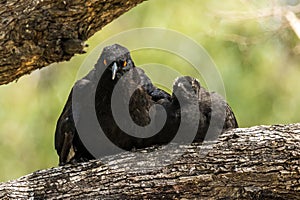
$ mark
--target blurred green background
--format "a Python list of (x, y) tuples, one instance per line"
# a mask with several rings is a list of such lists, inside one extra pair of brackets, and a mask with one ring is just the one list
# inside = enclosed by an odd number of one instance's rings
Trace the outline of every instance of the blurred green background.
[[(234, 111), (241, 127), (245, 127), (263, 124), (281, 124), (299, 122), (300, 103), (300, 88), (298, 87), (300, 74), (300, 41), (283, 16), (284, 12), (275, 12), (279, 6), (294, 6), (299, 4), (299, 0), (275, 0), (269, 1), (263, 0), (257, 1), (237, 0), (179, 0), (150, 0), (131, 10), (107, 26), (87, 41), (89, 45), (88, 52), (92, 51), (98, 44), (112, 35), (125, 30), (141, 27), (161, 27), (175, 30), (191, 38), (204, 47), (214, 61), (223, 80), (226, 92), (226, 97)], [(85, 59), (85, 55), (77, 55), (71, 61), (57, 64), (35, 72), (28, 76), (21, 77), (18, 82), (0, 86), (0, 182), (13, 179), (37, 170), (57, 166), (58, 158), (54, 149), (54, 134), (56, 123), (72, 86), (76, 80), (79, 67)], [(151, 62), (152, 57), (157, 63), (169, 61), (165, 64), (176, 65), (177, 59), (168, 59), (168, 55), (157, 51), (149, 51), (145, 54), (137, 52), (132, 55), (137, 65), (146, 61)]]

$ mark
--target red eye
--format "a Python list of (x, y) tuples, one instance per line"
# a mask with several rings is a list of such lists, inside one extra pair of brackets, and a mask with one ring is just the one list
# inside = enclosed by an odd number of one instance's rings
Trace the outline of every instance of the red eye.
[(128, 64), (126, 63), (128, 62), (124, 61), (123, 66), (124, 67)]

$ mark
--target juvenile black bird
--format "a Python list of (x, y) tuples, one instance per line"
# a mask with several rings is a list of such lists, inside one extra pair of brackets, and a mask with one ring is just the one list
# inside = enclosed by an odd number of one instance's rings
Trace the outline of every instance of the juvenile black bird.
[[(208, 92), (201, 86), (197, 80), (190, 77), (181, 77), (176, 80), (173, 86), (173, 92), (172, 96), (153, 85), (142, 69), (135, 67), (129, 52), (125, 47), (116, 44), (104, 48), (102, 53), (94, 68), (82, 79), (76, 82), (72, 89), (65, 106), (58, 120), (55, 135), (55, 147), (59, 157), (59, 165), (70, 163), (85, 161), (96, 158), (83, 145), (74, 122), (78, 125), (85, 118), (84, 111), (94, 109), (99, 123), (107, 138), (115, 145), (124, 150), (130, 150), (134, 148), (143, 148), (155, 145), (167, 144), (175, 138), (174, 142), (203, 141), (210, 127), (212, 127), (212, 133), (207, 138), (215, 139), (215, 133), (232, 128), (238, 127), (235, 117), (230, 107), (222, 97), (215, 93)], [(162, 107), (166, 112), (165, 122), (155, 136), (150, 134), (153, 129), (147, 129), (139, 135), (129, 134), (116, 121), (112, 108), (112, 104), (114, 91), (116, 91), (119, 102), (113, 106), (117, 111), (117, 115), (121, 116), (121, 123), (131, 130), (135, 130), (135, 125), (143, 127), (153, 124), (158, 126), (162, 120), (160, 117)], [(85, 101), (75, 102), (73, 93), (74, 91), (81, 96), (94, 98), (94, 105)], [(101, 155), (106, 155), (112, 152), (106, 150), (103, 146), (103, 150), (100, 144)], [(127, 105), (130, 116), (122, 118), (127, 114), (122, 111)], [(182, 136), (178, 137), (176, 135), (178, 131), (184, 132)], [(190, 138), (186, 136), (193, 132), (195, 133)], [(151, 110), (155, 105), (161, 106)]]
[[(221, 132), (233, 128), (237, 128), (238, 124), (234, 114), (231, 108), (227, 103), (222, 96), (214, 92), (209, 92), (203, 87), (200, 84), (196, 79), (188, 76), (184, 76), (176, 79), (173, 85), (173, 92), (170, 103), (172, 108), (171, 112), (174, 113), (174, 112), (181, 116), (181, 122), (182, 126), (187, 128), (182, 132), (187, 133), (195, 130), (192, 122), (194, 121), (198, 122), (198, 126), (196, 134), (191, 135), (193, 142), (200, 142), (204, 140), (215, 140)], [(179, 137), (179, 141), (175, 141), (177, 142), (184, 141), (187, 135), (184, 133), (183, 137)], [(197, 107), (199, 112), (195, 112)], [(188, 141), (191, 141), (190, 137)], [(198, 119), (200, 121), (195, 121)]]

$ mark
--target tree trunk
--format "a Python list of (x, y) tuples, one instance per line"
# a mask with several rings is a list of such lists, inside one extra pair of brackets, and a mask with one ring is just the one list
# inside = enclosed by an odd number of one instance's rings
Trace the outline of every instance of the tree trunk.
[(75, 53), (84, 53), (84, 42), (102, 27), (132, 8), (145, 0), (59, 0), (55, 1), (49, 0), (0, 0), (0, 84), (6, 84), (17, 79), (22, 76), (40, 68), (50, 65), (51, 63), (69, 60)]
[(0, 184), (0, 199), (34, 198), (43, 199), (55, 199), (59, 198), (68, 199), (72, 198), (77, 199), (89, 198), (94, 199), (122, 199), (126, 198), (135, 199), (147, 198), (186, 199), (196, 198), (207, 199), (300, 199), (300, 123), (299, 124), (263, 126), (236, 129), (223, 133), (216, 142), (205, 142), (204, 144), (186, 145), (177, 146), (176, 144), (134, 152), (129, 152), (107, 157), (101, 160), (103, 164), (99, 161), (92, 161), (75, 165), (71, 165), (38, 171), (13, 181)]

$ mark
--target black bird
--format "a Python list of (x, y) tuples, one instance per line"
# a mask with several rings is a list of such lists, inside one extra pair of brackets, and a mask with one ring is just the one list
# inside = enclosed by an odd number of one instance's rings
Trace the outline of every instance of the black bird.
[[(184, 133), (189, 133), (189, 131), (195, 131), (192, 123), (190, 123), (194, 121), (198, 122), (197, 133), (190, 136), (189, 141), (193, 140), (193, 142), (201, 142), (205, 139), (206, 140), (215, 140), (220, 133), (226, 130), (239, 127), (234, 114), (231, 108), (222, 96), (214, 92), (209, 92), (203, 87), (200, 84), (196, 79), (188, 76), (184, 76), (176, 79), (173, 85), (173, 93), (171, 99), (171, 112), (174, 113), (174, 112), (181, 116), (181, 123), (187, 130), (183, 130), (184, 134), (177, 142), (184, 141), (187, 135)], [(195, 110), (198, 106), (198, 112), (195, 112)], [(194, 119), (200, 119), (198, 121)]]
[[(59, 165), (70, 163), (85, 161), (96, 158), (86, 148), (83, 144), (74, 123), (79, 124), (85, 119), (84, 111), (94, 109), (99, 123), (107, 138), (115, 145), (124, 150), (131, 150), (134, 148), (143, 148), (155, 145), (167, 144), (175, 138), (175, 142), (186, 142), (187, 138), (189, 142), (196, 141), (203, 141), (209, 128), (212, 127), (213, 133), (207, 138), (214, 139), (216, 135), (215, 133), (232, 128), (238, 127), (235, 117), (230, 107), (222, 97), (215, 93), (208, 92), (201, 86), (197, 80), (190, 77), (181, 77), (176, 80), (173, 86), (173, 92), (172, 96), (166, 92), (154, 86), (142, 69), (135, 67), (129, 52), (125, 47), (116, 44), (104, 48), (102, 53), (94, 68), (90, 71), (88, 75), (76, 82), (72, 89), (65, 106), (58, 120), (55, 135), (55, 147), (59, 157)], [(131, 135), (118, 126), (111, 107), (114, 91), (118, 90), (117, 94), (119, 101), (116, 107), (117, 111), (121, 117), (126, 114), (120, 112), (127, 104), (130, 116), (129, 118), (121, 119), (121, 123), (131, 130), (135, 130), (135, 124), (142, 127), (152, 124), (154, 128), (162, 121), (160, 117), (163, 108), (166, 112), (166, 116), (165, 123), (155, 135), (151, 136), (151, 128), (139, 135)], [(94, 105), (85, 101), (77, 102), (74, 98), (73, 91), (81, 96), (94, 98)], [(101, 156), (112, 153), (104, 147), (101, 151)], [(178, 131), (184, 132), (183, 136), (177, 137), (176, 135)], [(194, 131), (190, 138), (185, 136)], [(193, 122), (197, 122), (195, 127), (193, 127)], [(197, 107), (199, 112), (195, 111)]]
[[(76, 82), (71, 91), (65, 106), (57, 122), (55, 134), (55, 148), (59, 156), (59, 164), (63, 165), (67, 163), (72, 163), (85, 161), (96, 158), (86, 149), (81, 140), (75, 125), (75, 120), (79, 126), (84, 117), (83, 114), (84, 110), (95, 109), (101, 127), (108, 138), (119, 147), (128, 151), (133, 147), (139, 148), (143, 147), (142, 143), (142, 139), (137, 138), (129, 135), (120, 130), (113, 118), (111, 108), (111, 97), (115, 86), (123, 75), (127, 72), (131, 71), (131, 80), (124, 83), (122, 92), (125, 92), (121, 95), (128, 95), (129, 88), (136, 89), (129, 102), (129, 111), (134, 122), (140, 126), (144, 126), (150, 123), (150, 118), (148, 114), (150, 107), (156, 102), (162, 99), (171, 99), (170, 95), (162, 90), (154, 86), (151, 81), (140, 68), (136, 68), (132, 60), (128, 49), (117, 44), (104, 48), (102, 53), (94, 68), (84, 77)], [(96, 91), (95, 96), (95, 105), (91, 105), (84, 102), (74, 101), (74, 89), (81, 97), (90, 97), (93, 90)], [(74, 113), (74, 107), (77, 111)]]

